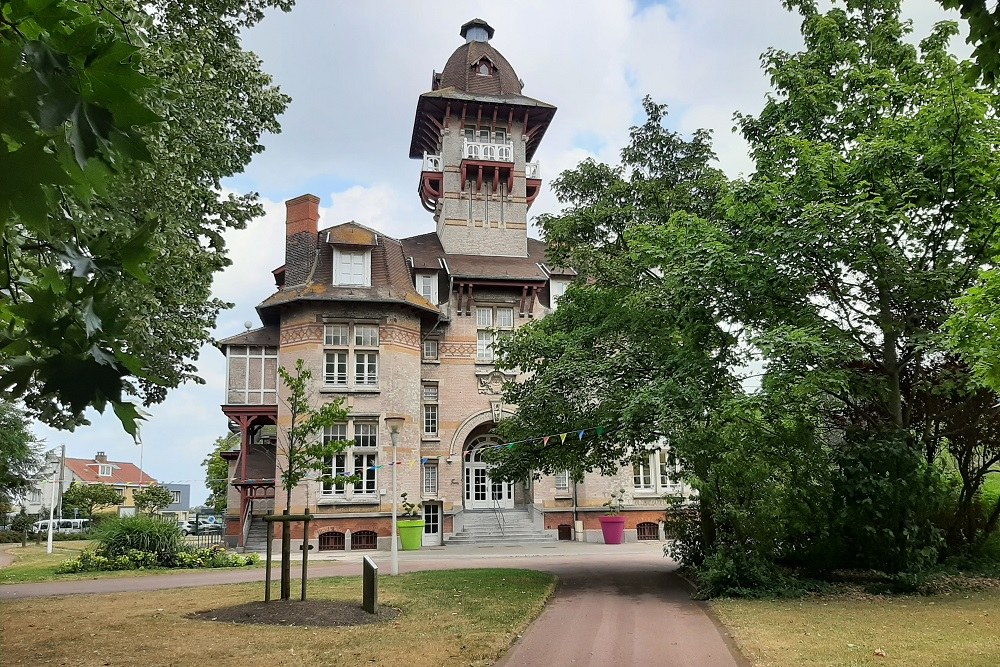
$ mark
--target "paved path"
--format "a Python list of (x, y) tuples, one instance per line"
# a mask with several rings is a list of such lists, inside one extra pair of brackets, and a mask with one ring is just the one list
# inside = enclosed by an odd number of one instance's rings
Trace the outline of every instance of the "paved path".
[[(400, 571), (494, 567), (513, 567), (547, 571), (559, 576), (559, 586), (543, 612), (499, 664), (504, 667), (638, 665), (717, 667), (739, 667), (745, 664), (702, 603), (692, 601), (686, 584), (674, 573), (675, 565), (663, 557), (660, 543), (642, 543), (616, 546), (563, 542), (552, 545), (526, 545), (519, 547), (464, 547), (428, 548), (399, 555)], [(141, 591), (259, 581), (265, 577), (262, 569), (247, 570), (201, 571), (139, 577), (0, 585), (0, 600), (55, 595)], [(359, 575), (361, 554), (342, 555), (333, 559), (325, 554), (310, 558), (310, 577)], [(371, 554), (385, 576), (389, 570), (389, 556), (384, 551)]]

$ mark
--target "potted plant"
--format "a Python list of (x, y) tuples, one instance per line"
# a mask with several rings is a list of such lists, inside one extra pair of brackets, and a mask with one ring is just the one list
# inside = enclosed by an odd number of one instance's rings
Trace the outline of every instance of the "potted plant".
[(602, 504), (608, 508), (608, 514), (599, 517), (605, 544), (622, 544), (623, 540), (624, 532), (625, 517), (620, 515), (624, 504), (624, 499), (625, 491), (623, 487), (616, 491), (612, 491), (609, 500)]
[(401, 513), (397, 521), (399, 535), (402, 550), (417, 550), (421, 548), (424, 523), (421, 513), (421, 507), (419, 503), (409, 503), (407, 492), (402, 492), (401, 497)]

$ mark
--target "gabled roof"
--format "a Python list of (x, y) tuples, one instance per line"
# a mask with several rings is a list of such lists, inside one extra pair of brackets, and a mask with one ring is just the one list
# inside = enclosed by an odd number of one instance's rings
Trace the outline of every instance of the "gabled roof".
[(320, 238), (325, 238), (326, 244), (371, 247), (378, 245), (379, 232), (351, 221), (327, 229), (320, 232)]
[[(128, 485), (149, 484), (157, 481), (149, 475), (142, 472), (139, 467), (129, 462), (109, 461), (104, 464), (92, 459), (65, 458), (65, 465), (81, 481), (85, 483), (96, 483), (114, 485)], [(99, 469), (100, 465), (111, 465), (111, 476), (99, 476)]]

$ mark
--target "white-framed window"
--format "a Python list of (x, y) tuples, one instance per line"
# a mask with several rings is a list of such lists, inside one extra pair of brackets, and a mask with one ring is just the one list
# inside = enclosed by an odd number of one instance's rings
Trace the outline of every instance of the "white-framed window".
[(324, 327), (324, 386), (347, 389), (352, 388), (370, 388), (378, 386), (379, 366), (379, 328), (378, 324), (348, 323), (326, 323)]
[(37, 488), (33, 488), (31, 491), (30, 498), (31, 498), (30, 502), (34, 504), (40, 503), (42, 499), (42, 494), (41, 490)]
[(437, 383), (424, 383), (422, 387), (423, 419), (423, 435), (437, 438), (439, 431), (439, 389)]
[(416, 289), (425, 299), (434, 304), (438, 304), (438, 280), (436, 274), (425, 274), (421, 273), (416, 275)]
[(499, 337), (507, 335), (514, 329), (514, 307), (494, 306), (476, 306), (477, 337), (477, 348), (476, 361), (484, 363), (492, 363), (494, 359), (494, 344)]
[(439, 358), (439, 341), (435, 338), (428, 338), (423, 340), (422, 345), (422, 359), (425, 361), (437, 361)]
[(109, 464), (98, 464), (98, 476), (104, 477), (112, 475), (112, 466)]
[(181, 502), (181, 490), (171, 490), (171, 504), (177, 504)]
[(127, 487), (122, 486), (124, 487), (120, 487), (116, 488), (117, 493), (118, 492), (121, 502), (124, 502), (126, 498), (127, 488)]
[(277, 403), (277, 381), (278, 347), (231, 345), (226, 347), (227, 365), (227, 404), (271, 405)]
[(550, 279), (550, 309), (556, 309), (558, 304), (558, 300), (564, 295), (569, 285), (569, 281), (560, 280), (552, 278), (554, 279)]
[[(378, 425), (377, 421), (351, 420), (351, 422), (338, 424), (324, 428), (323, 438), (324, 444), (347, 440), (349, 429), (353, 434), (353, 445), (339, 453), (326, 459), (322, 473), (324, 478), (321, 487), (321, 495), (348, 498), (359, 496), (375, 496), (377, 492), (377, 441)], [(346, 483), (342, 478), (356, 476), (360, 479), (353, 483)]]
[(438, 465), (436, 462), (430, 463), (430, 462), (423, 465), (423, 496), (436, 496), (438, 492)]
[(569, 491), (569, 470), (563, 470), (556, 473), (554, 477), (554, 484), (557, 491)]
[(633, 468), (634, 490), (659, 495), (680, 493), (682, 481), (680, 474), (680, 466), (669, 447), (662, 447), (648, 451), (643, 457), (633, 460)]
[(349, 250), (334, 248), (333, 253), (333, 263), (334, 267), (333, 284), (343, 286), (371, 286), (371, 250)]

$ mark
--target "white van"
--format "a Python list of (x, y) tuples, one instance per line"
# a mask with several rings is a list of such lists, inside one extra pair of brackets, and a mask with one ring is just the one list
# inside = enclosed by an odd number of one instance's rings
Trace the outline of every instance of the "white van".
[[(69, 534), (78, 534), (83, 532), (89, 528), (91, 521), (88, 519), (53, 519), (53, 532)], [(47, 533), (49, 529), (49, 519), (34, 522), (32, 529), (35, 532), (42, 532)]]

